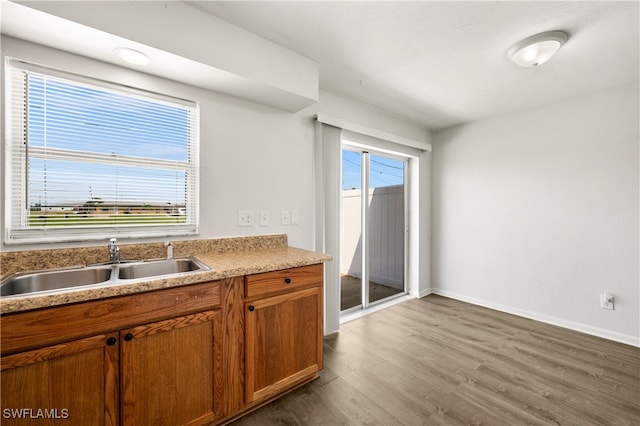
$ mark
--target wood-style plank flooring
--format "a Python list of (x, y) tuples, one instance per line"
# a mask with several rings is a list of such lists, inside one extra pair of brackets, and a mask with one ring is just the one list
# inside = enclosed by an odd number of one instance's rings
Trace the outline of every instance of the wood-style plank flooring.
[(233, 425), (459, 425), (640, 425), (640, 348), (633, 347), (431, 294), (425, 298), (408, 301), (342, 325), (340, 333), (325, 338), (325, 367), (319, 379), (236, 421)]

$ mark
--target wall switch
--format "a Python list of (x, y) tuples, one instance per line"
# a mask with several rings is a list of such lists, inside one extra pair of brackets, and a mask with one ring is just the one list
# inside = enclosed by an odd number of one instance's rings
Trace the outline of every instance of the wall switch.
[(262, 210), (264, 211), (260, 211), (260, 226), (268, 226), (269, 224), (269, 213), (270, 212)]
[(281, 213), (281, 225), (288, 226), (286, 225), (290, 225), (290, 212), (287, 210), (282, 210)]
[(300, 222), (300, 215), (299, 210), (291, 210), (291, 215), (290, 219), (291, 225), (298, 225)]
[(253, 211), (243, 210), (239, 210), (238, 213), (238, 226), (253, 226), (254, 224), (254, 213)]
[(610, 293), (606, 292), (601, 295), (600, 296), (600, 304), (602, 309), (605, 309), (614, 310), (614, 296)]

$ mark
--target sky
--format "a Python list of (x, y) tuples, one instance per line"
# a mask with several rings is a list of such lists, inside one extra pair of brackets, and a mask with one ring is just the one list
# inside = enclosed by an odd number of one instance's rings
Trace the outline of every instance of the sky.
[[(185, 171), (162, 167), (162, 163), (141, 167), (140, 160), (154, 160), (187, 163), (189, 157), (188, 110), (180, 105), (172, 105), (135, 96), (50, 78), (30, 73), (28, 83), (28, 140), (32, 153), (29, 168), (29, 205), (82, 204), (92, 199), (160, 204), (185, 204)], [(80, 151), (86, 154), (81, 161), (71, 161), (50, 156), (36, 156), (37, 148)], [(129, 165), (117, 165), (112, 161), (115, 156), (132, 160)]]
[[(374, 188), (398, 185), (404, 184), (404, 162), (399, 160), (389, 158), (372, 154), (370, 156), (370, 174), (369, 178), (370, 184), (370, 188)], [(361, 189), (361, 178), (362, 156), (361, 152), (346, 150), (342, 150), (342, 190)]]

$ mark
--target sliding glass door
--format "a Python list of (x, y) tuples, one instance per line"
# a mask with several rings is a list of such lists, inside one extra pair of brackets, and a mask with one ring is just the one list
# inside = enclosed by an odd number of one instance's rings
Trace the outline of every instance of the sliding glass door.
[(341, 248), (340, 270), (341, 278), (341, 313), (351, 313), (405, 292), (406, 180), (408, 159), (389, 154), (378, 153), (372, 150), (364, 150), (345, 145), (342, 154)]

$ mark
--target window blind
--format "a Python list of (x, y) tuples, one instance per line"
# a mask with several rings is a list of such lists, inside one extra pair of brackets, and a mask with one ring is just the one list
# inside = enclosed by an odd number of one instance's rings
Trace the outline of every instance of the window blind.
[(8, 119), (7, 151), (7, 177), (8, 211), (7, 242), (27, 239), (36, 240), (67, 240), (105, 237), (114, 233), (136, 236), (185, 234), (197, 232), (198, 222), (198, 106), (194, 103), (147, 93), (61, 73), (10, 59), (6, 66)]

